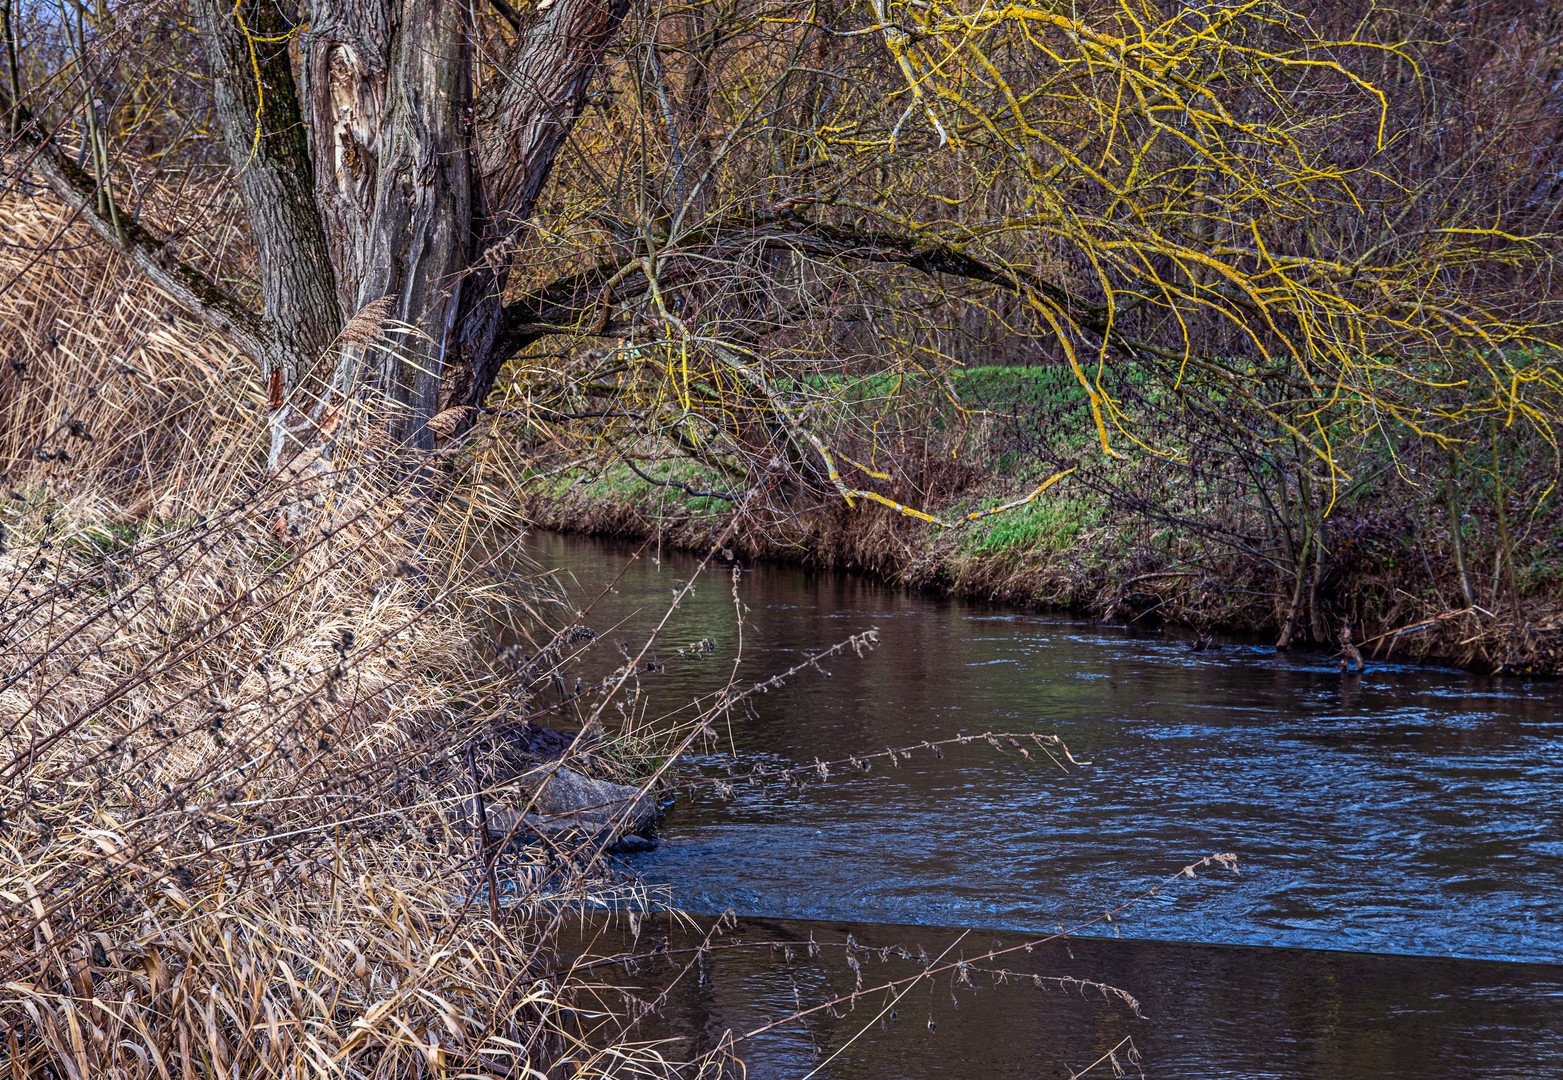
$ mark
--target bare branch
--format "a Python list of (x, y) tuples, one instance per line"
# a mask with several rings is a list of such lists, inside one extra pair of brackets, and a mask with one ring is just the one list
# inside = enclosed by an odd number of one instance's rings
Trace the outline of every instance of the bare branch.
[(65, 155), (53, 140), (38, 133), (35, 123), (23, 122), (18, 139), (33, 153), (32, 166), (60, 199), (178, 304), (260, 363), (267, 353), (268, 336), (258, 315), (234, 298), (199, 270), (172, 257), (168, 246), (123, 210), (118, 210), (118, 231), (111, 214), (100, 213), (95, 180)]

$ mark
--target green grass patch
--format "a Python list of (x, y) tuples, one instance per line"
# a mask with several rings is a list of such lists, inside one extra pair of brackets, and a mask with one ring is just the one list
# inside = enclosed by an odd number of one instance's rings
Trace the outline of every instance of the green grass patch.
[(1019, 554), (1032, 551), (1062, 551), (1071, 548), (1077, 541), (1081, 532), (1097, 518), (1099, 513), (1095, 507), (1077, 500), (1048, 499), (1045, 495), (1037, 501), (999, 515), (982, 531), (973, 533), (963, 546), (969, 553), (982, 555), (1004, 553)]

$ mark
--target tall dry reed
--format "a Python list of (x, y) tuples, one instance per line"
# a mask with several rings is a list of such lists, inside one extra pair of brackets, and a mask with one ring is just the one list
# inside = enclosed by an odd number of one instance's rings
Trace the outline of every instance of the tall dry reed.
[[(46, 203), (11, 198), (0, 207), (10, 245), (0, 256), (0, 315), (10, 359), (0, 378), (0, 813), (0, 982), (0, 1071), (16, 1077), (505, 1076), (545, 1075), (579, 1040), (568, 981), (554, 977), (550, 937), (562, 911), (614, 887), (599, 866), (526, 853), (507, 869), (504, 904), (490, 903), (465, 808), (471, 793), (462, 747), (493, 754), (492, 709), (525, 710), (527, 692), (503, 684), (481, 636), (483, 603), (513, 600), (517, 572), (495, 573), (504, 543), (478, 558), (443, 538), (472, 539), (471, 524), (441, 522), (420, 485), (396, 484), (390, 455), (376, 453), (373, 415), (357, 416), (360, 438), (322, 469), (295, 458), (276, 472), (265, 469), (264, 397), (253, 366), (189, 322)], [(666, 1068), (654, 1051), (620, 1048), (614, 1060), (652, 1075)]]
[[(808, 1005), (754, 1033), (733, 1032), (676, 1062), (641, 1027), (714, 944), (722, 923), (687, 957), (639, 934), (646, 887), (606, 866), (599, 848), (531, 847), (500, 861), (474, 817), (475, 794), (505, 795), (510, 733), (563, 715), (610, 744), (605, 755), (569, 749), (563, 761), (653, 786), (711, 787), (722, 797), (737, 783), (811, 783), (951, 745), (982, 743), (1064, 767), (1077, 765), (1058, 741), (993, 732), (787, 768), (740, 765), (722, 775), (674, 777), (682, 752), (713, 734), (712, 720), (833, 656), (870, 649), (878, 635), (859, 633), (743, 690), (734, 683), (654, 726), (641, 722), (637, 678), (654, 664), (656, 632), (600, 683), (565, 693), (560, 673), (595, 638), (515, 551), (506, 478), (440, 448), (420, 462), (383, 445), (384, 415), (366, 400), (336, 414), (332, 433), (268, 469), (263, 394), (253, 366), (182, 317), (45, 202), (0, 201), (0, 218), (19, 243), (0, 252), (0, 315), (11, 362), (0, 374), (0, 1025), (0, 1074), (18, 1078), (543, 1077), (742, 1075), (737, 1050), (776, 1025), (957, 973), (968, 982), (998, 951), (948, 964), (922, 958), (909, 976), (865, 988), (851, 939), (844, 958), (858, 979), (849, 998)], [(603, 956), (561, 945), (561, 931), (591, 911), (622, 910), (636, 940)], [(664, 989), (646, 996), (596, 981), (602, 964), (630, 968), (651, 958), (667, 964)], [(353, 321), (337, 347), (374, 350), (391, 329), (374, 310)], [(527, 645), (518, 663), (490, 639), (496, 613), (509, 616)]]

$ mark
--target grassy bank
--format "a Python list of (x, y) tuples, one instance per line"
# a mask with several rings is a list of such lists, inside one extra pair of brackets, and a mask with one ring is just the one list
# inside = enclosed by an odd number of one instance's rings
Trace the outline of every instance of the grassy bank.
[[(1535, 435), (1496, 433), (1493, 460), (1478, 460), (1432, 443), (1338, 434), (1337, 476), (1321, 481), (1283, 438), (1251, 452), (1238, 431), (1230, 439), (1168, 395), (1121, 371), (1119, 389), (1147, 418), (1144, 429), (1116, 428), (1108, 432), (1125, 457), (1104, 456), (1085, 392), (1066, 366), (975, 368), (946, 387), (926, 387), (922, 442), (840, 454), (847, 482), (958, 526), (944, 529), (864, 497), (852, 508), (826, 487), (748, 486), (667, 446), (638, 444), (614, 467), (558, 467), (564, 455), (539, 453), (523, 491), (522, 514), (548, 528), (633, 537), (658, 536), (669, 545), (705, 551), (721, 537), (745, 557), (780, 559), (865, 572), (906, 587), (1054, 608), (1147, 626), (1169, 625), (1192, 637), (1217, 629), (1257, 633), (1297, 646), (1344, 654), (1343, 628), (1368, 656), (1437, 661), (1490, 671), (1557, 674), (1563, 593), (1558, 556), (1563, 539), (1552, 448)], [(887, 392), (873, 380), (843, 381), (833, 388), (835, 401), (860, 413)], [(967, 523), (962, 517), (1023, 499), (1051, 476), (1067, 474), (1032, 502)]]
[[(618, 1013), (573, 1011), (586, 980), (560, 964), (555, 937), (571, 913), (633, 902), (636, 888), (605, 869), (601, 856), (529, 848), (498, 866), (473, 827), (472, 796), (507, 797), (504, 725), (559, 717), (538, 695), (574, 651), (543, 616), (549, 586), (505, 553), (506, 535), (465, 513), (452, 517), (396, 482), (395, 459), (375, 444), (375, 417), (344, 420), (336, 458), (265, 468), (264, 391), (253, 365), (196, 327), (44, 203), (0, 205), (13, 244), (0, 260), (9, 288), (0, 303), (12, 363), (0, 373), (0, 852), (0, 1021), (7, 1075), (72, 1078), (384, 1077), (674, 1075), (656, 1048), (635, 1043)], [(607, 724), (613, 768), (633, 776), (666, 757), (674, 731), (636, 733)], [(493, 611), (510, 611), (543, 650), (524, 673), (498, 662)]]

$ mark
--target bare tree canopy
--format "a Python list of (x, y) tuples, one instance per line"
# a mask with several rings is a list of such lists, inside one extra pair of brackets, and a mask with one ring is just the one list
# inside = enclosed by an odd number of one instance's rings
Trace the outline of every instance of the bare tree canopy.
[[(934, 976), (957, 988), (1055, 937), (933, 957), (836, 942), (854, 988), (806, 1008), (784, 945), (796, 1009), (671, 1061), (671, 1045), (638, 1025), (668, 1003), (641, 975), (703, 993), (706, 954), (740, 947), (725, 916), (686, 949), (651, 928), (652, 894), (603, 864), (673, 784), (729, 796), (737, 783), (788, 787), (965, 746), (1063, 772), (1085, 764), (1032, 723), (976, 735), (967, 718), (1013, 697), (915, 705), (957, 731), (816, 756), (771, 744), (743, 768), (730, 717), (788, 679), (865, 657), (880, 635), (866, 626), (778, 665), (786, 636), (749, 636), (743, 562), (772, 553), (1148, 626), (1183, 624), (1202, 653), (1228, 628), (1338, 651), (1343, 699), (1365, 665), (1415, 654), (1506, 674), (1563, 673), (1559, 218), (1563, 192), (1563, 2), (1487, 0), (562, 0), (0, 0), (0, 898), (0, 1050), (13, 1076), (702, 1077), (738, 1075), (740, 1042), (821, 1014), (858, 1022)], [(654, 578), (665, 613), (633, 649), (599, 602), (569, 594), (516, 552), (550, 505), (574, 508), (573, 529), (618, 495), (649, 542), (699, 550), (698, 568)], [(1469, 717), (1529, 757), (1481, 756), (1465, 779), (1528, 774), (1549, 750), (1521, 710)], [(1376, 731), (1319, 725), (1318, 696), (1287, 692), (1278, 741), (1383, 750)], [(618, 911), (634, 939), (588, 961), (560, 935), (590, 908)], [(705, 696), (664, 707), (641, 684), (684, 662), (718, 672)], [(1446, 734), (1399, 721), (1394, 738), (1426, 758), (1488, 739), (1463, 722)], [(1495, 860), (1492, 830), (1473, 819), (1458, 889)], [(536, 800), (568, 759), (579, 800), (559, 815)], [(1071, 937), (1163, 892), (1170, 878), (1064, 930)], [(1138, 1060), (1092, 1030), (1089, 1073)], [(633, 977), (620, 1006), (598, 1008), (598, 969)], [(682, 603), (720, 567), (720, 618)], [(885, 669), (855, 681), (864, 702), (905, 690)], [(1237, 864), (1223, 852), (1183, 867), (1182, 877)], [(908, 966), (864, 984), (871, 955)]]
[[(307, 445), (352, 395), (369, 392), (396, 407), (393, 435), (411, 449), (472, 425), (480, 407), (523, 408), (545, 423), (588, 421), (594, 437), (663, 438), (747, 487), (778, 470), (805, 485), (912, 510), (874, 484), (887, 466), (873, 416), (823, 408), (821, 395), (836, 377), (913, 378), (937, 395), (947, 372), (976, 356), (1066, 364), (1085, 394), (1100, 454), (1181, 453), (1153, 435), (1124, 381), (1194, 398), (1250, 429), (1300, 446), (1332, 493), (1353, 477), (1332, 448), (1331, 425), (1346, 416), (1444, 440), (1493, 417), (1552, 436), (1559, 386), (1551, 277), (1559, 168), (1555, 11), (1332, 4), (1304, 14), (1275, 3), (986, 6), (948, 0), (852, 5), (725, 0), (631, 9), (626, 0), (547, 0), (523, 9), (419, 0), (279, 6), (271, 2), (49, 6), (8, 2), (6, 105), (15, 185), (33, 173), (170, 296), (257, 361), (271, 389), (274, 465), (291, 430)], [(387, 315), (410, 330), (384, 355), (328, 347), (352, 313), (389, 297)], [(218, 224), (237, 230), (217, 251), (199, 238)], [(863, 441), (876, 466), (842, 457)]]

